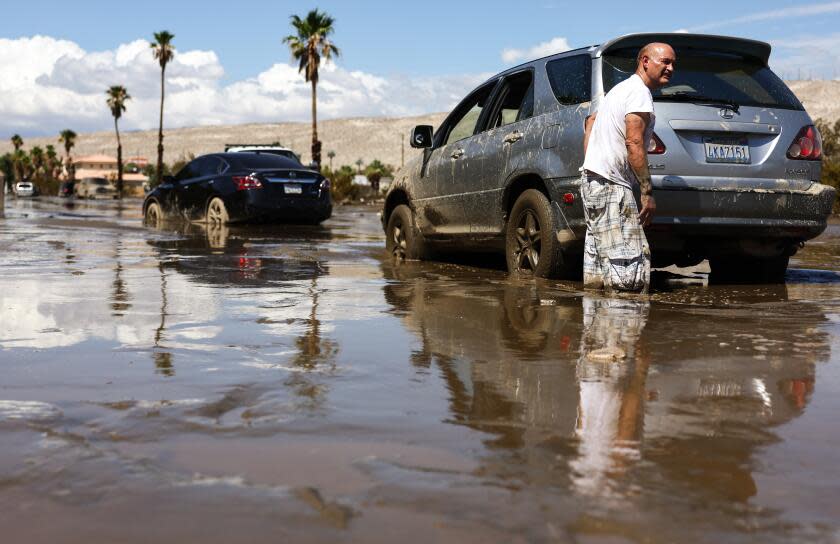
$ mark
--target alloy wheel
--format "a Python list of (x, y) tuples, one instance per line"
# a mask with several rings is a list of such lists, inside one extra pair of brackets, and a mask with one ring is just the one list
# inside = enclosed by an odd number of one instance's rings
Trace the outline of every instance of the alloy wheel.
[(396, 222), (393, 227), (391, 236), (392, 236), (393, 247), (392, 252), (393, 257), (401, 261), (405, 260), (406, 256), (407, 242), (405, 229), (403, 227), (402, 222)]
[(539, 263), (541, 247), (541, 236), (539, 223), (533, 211), (527, 209), (519, 218), (516, 229), (516, 247), (514, 251), (514, 261), (519, 272), (525, 274), (533, 274)]

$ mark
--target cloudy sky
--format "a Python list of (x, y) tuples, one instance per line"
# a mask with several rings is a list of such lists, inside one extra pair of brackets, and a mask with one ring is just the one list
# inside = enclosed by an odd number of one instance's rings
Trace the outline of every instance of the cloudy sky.
[(771, 42), (774, 48), (771, 64), (785, 79), (840, 77), (840, 2), (798, 3), (770, 0), (739, 2), (711, 0), (689, 4), (673, 2), (609, 2), (464, 0), (460, 2), (429, 0), (408, 5), (374, 0), (309, 2), (285, 1), (147, 0), (121, 4), (97, 0), (70, 2), (31, 0), (6, 6), (0, 33), (0, 137), (49, 135), (67, 127), (79, 132), (110, 129), (113, 125), (103, 94), (109, 85), (123, 84), (132, 96), (120, 125), (127, 130), (156, 128), (159, 103), (159, 69), (148, 46), (153, 32), (166, 29), (175, 34), (176, 58), (167, 69), (166, 127), (309, 120), (309, 88), (292, 63), (282, 37), (290, 33), (289, 14), (302, 14), (316, 6), (336, 17), (335, 41), (343, 55), (322, 70), (319, 92), (319, 117), (398, 116), (446, 111), (483, 78), (519, 62), (558, 51), (599, 43), (625, 33), (681, 30), (742, 36)]

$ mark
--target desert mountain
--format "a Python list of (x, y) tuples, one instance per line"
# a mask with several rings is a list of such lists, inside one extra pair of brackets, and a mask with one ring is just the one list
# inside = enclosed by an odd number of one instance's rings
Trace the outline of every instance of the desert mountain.
[[(357, 118), (319, 121), (319, 136), (323, 143), (323, 163), (329, 165), (328, 152), (334, 151), (333, 166), (354, 165), (359, 158), (366, 164), (376, 158), (385, 163), (400, 166), (403, 148), (406, 160), (418, 152), (407, 144), (408, 133), (413, 126), (421, 124), (440, 125), (446, 114), (438, 113), (414, 117), (396, 118)], [(212, 152), (223, 151), (226, 143), (270, 143), (279, 141), (283, 145), (292, 149), (308, 163), (311, 134), (311, 125), (308, 121), (298, 123), (252, 124), (165, 129), (165, 162), (171, 163), (180, 158)], [(793, 81), (788, 83), (814, 119), (821, 118), (833, 123), (840, 118), (840, 81)], [(126, 132), (122, 134), (124, 157), (143, 156), (153, 163), (156, 157), (157, 134), (156, 130)], [(113, 131), (79, 134), (73, 156), (96, 154), (116, 155), (116, 141)], [(25, 148), (53, 144), (63, 154), (56, 137), (25, 138)], [(0, 141), (0, 155), (12, 149), (10, 141)], [(103, 116), (109, 114), (103, 104)]]

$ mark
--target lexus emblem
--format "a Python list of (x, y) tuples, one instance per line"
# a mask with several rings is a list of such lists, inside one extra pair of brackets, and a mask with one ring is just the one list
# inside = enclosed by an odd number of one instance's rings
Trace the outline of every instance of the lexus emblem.
[(735, 113), (733, 109), (726, 107), (719, 109), (719, 115), (724, 119), (728, 119), (726, 120), (732, 119), (735, 115)]

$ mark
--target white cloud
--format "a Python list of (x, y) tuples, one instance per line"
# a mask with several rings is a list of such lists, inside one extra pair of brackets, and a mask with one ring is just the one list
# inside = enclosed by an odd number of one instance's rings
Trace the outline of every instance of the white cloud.
[(766, 21), (770, 20), (821, 15), (840, 12), (840, 2), (830, 2), (828, 3), (812, 4), (754, 13), (753, 14), (716, 21), (692, 27), (691, 31), (704, 31), (722, 27), (740, 24)]
[(504, 63), (512, 64), (521, 61), (544, 57), (550, 55), (570, 50), (571, 48), (566, 38), (562, 37), (556, 37), (548, 41), (540, 43), (527, 49), (505, 48), (500, 55)]
[(776, 40), (770, 42), (774, 48), (774, 52), (770, 60), (770, 64), (774, 71), (785, 79), (836, 79), (840, 74), (840, 32), (825, 36), (810, 36), (799, 38)]
[[(121, 120), (121, 127), (127, 130), (157, 127), (160, 85), (160, 67), (151, 54), (149, 42), (137, 39), (108, 51), (87, 52), (73, 42), (42, 36), (12, 40), (0, 38), (0, 138), (16, 132), (26, 135), (53, 134), (66, 127), (81, 132), (110, 129), (113, 122), (105, 103), (105, 89), (114, 84), (124, 85), (132, 97)], [(223, 84), (224, 69), (215, 51), (178, 51), (166, 70), (166, 93), (165, 126), (173, 127), (254, 122), (305, 121), (310, 119), (311, 88), (293, 64), (277, 63), (251, 78)], [(465, 74), (454, 76), (419, 78), (396, 76), (387, 77), (345, 69), (333, 63), (322, 66), (318, 90), (320, 119), (361, 116), (404, 116), (448, 110), (472, 88), (486, 78), (488, 74)]]

